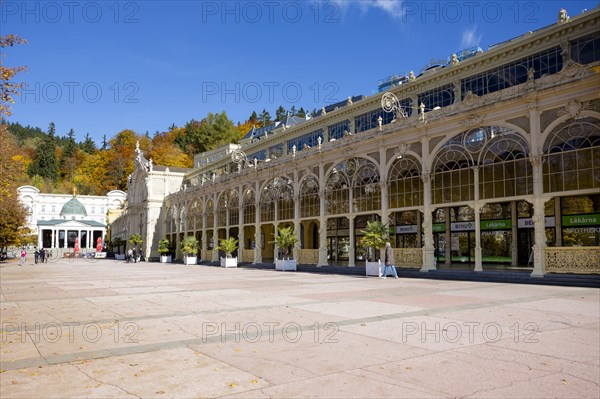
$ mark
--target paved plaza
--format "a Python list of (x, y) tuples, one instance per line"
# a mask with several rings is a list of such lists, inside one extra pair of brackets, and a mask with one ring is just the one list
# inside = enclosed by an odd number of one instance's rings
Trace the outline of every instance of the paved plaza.
[(596, 398), (600, 397), (600, 301), (598, 289), (527, 285), (366, 277), (286, 272), (245, 268), (227, 269), (216, 267), (150, 263), (129, 264), (106, 259), (95, 262), (63, 260), (42, 265), (19, 267), (16, 261), (0, 264), (2, 339), (0, 349), (0, 396), (4, 398), (183, 398), (218, 397), (271, 398), (280, 397), (359, 397)]

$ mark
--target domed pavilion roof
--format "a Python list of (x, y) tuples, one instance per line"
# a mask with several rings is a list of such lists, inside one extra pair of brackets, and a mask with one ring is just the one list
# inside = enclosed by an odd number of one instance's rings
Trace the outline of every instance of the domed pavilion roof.
[(87, 212), (84, 205), (74, 197), (62, 206), (60, 214), (61, 217), (72, 216), (87, 216)]

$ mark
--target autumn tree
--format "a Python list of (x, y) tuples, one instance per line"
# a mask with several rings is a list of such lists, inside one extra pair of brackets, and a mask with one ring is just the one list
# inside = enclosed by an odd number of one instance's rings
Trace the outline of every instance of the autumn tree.
[(102, 151), (98, 151), (92, 154), (85, 153), (82, 161), (78, 166), (73, 181), (80, 193), (84, 195), (105, 195), (105, 193), (116, 188), (109, 183), (108, 175), (109, 171), (108, 165), (109, 163), (109, 152), (106, 150)]
[[(26, 85), (23, 83), (16, 83), (13, 78), (20, 72), (28, 70), (26, 66), (17, 66), (13, 67), (5, 66), (3, 59), (6, 55), (4, 49), (0, 54), (0, 120), (5, 116), (11, 116), (11, 106), (14, 102), (13, 97), (19, 94), (19, 91)], [(17, 45), (26, 43), (26, 40), (17, 35), (11, 34), (4, 36), (0, 36), (0, 49), (3, 49)]]
[(249, 120), (248, 120), (243, 123), (239, 123), (239, 121), (236, 127), (237, 131), (238, 129), (240, 139), (244, 137), (255, 125), (255, 123), (254, 123)]
[(14, 159), (14, 155), (17, 151), (17, 145), (14, 136), (10, 134), (6, 125), (0, 123), (0, 142), (3, 143), (3, 149), (0, 153), (0, 248), (19, 243), (19, 232), (24, 225), (26, 220), (27, 212), (26, 208), (19, 202), (17, 191), (17, 186), (18, 176), (23, 173), (22, 166), (18, 161)]
[(133, 162), (135, 154), (136, 144), (139, 140), (141, 149), (144, 150), (148, 148), (149, 142), (145, 136), (140, 137), (132, 130), (127, 129), (118, 133), (114, 138), (109, 141), (111, 147), (107, 152), (108, 159), (107, 168), (107, 179), (109, 186), (115, 189), (126, 190), (128, 176), (133, 172), (134, 166)]
[(157, 165), (162, 165), (189, 168), (193, 166), (193, 158), (191, 158), (178, 147), (175, 143), (175, 138), (179, 135), (184, 134), (184, 128), (176, 128), (169, 131), (170, 132), (156, 133), (152, 139), (150, 150), (145, 155), (147, 159), (152, 159), (153, 163)]
[(220, 113), (210, 113), (200, 121), (194, 120), (187, 123), (184, 128), (183, 133), (177, 136), (176, 142), (184, 152), (192, 158), (194, 154), (208, 151), (228, 143), (234, 143), (238, 141), (240, 137), (240, 133), (232, 121), (227, 116), (226, 112)]

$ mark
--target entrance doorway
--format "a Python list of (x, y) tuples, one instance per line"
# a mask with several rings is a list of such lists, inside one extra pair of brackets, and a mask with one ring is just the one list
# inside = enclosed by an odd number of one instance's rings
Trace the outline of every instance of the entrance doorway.
[(517, 246), (518, 260), (518, 264), (522, 266), (526, 266), (530, 263), (532, 247), (534, 244), (534, 229), (519, 229), (517, 234), (518, 242)]

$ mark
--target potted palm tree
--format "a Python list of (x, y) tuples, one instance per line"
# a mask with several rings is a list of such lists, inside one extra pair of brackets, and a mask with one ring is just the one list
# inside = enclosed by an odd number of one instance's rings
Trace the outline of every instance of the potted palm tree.
[(292, 226), (279, 228), (276, 234), (274, 234), (274, 239), (273, 243), (275, 243), (279, 249), (281, 254), (281, 259), (276, 259), (275, 264), (276, 270), (287, 271), (285, 270), (296, 271), (297, 267), (297, 261), (294, 259), (289, 259), (290, 252), (299, 241), (298, 237), (294, 233)]
[(158, 251), (160, 255), (160, 262), (163, 263), (171, 263), (172, 261), (172, 255), (171, 257), (172, 247), (171, 242), (167, 239), (161, 239), (158, 243)]
[(134, 248), (133, 258), (134, 262), (137, 262), (140, 258), (138, 247), (142, 242), (142, 238), (140, 234), (133, 234), (129, 236), (129, 242), (133, 245), (134, 245), (135, 250)]
[(220, 240), (220, 244), (217, 246), (217, 250), (225, 252), (226, 257), (220, 258), (221, 266), (224, 267), (237, 267), (237, 257), (233, 259), (232, 255), (237, 249), (239, 240), (231, 235), (229, 238), (223, 239)]
[(194, 236), (187, 236), (182, 240), (180, 244), (182, 250), (184, 254), (184, 264), (188, 265), (197, 263), (198, 242)]
[(363, 235), (361, 241), (366, 253), (366, 275), (374, 275), (381, 276), (382, 271), (381, 268), (381, 260), (379, 259), (375, 260), (380, 252), (381, 248), (385, 246), (385, 244), (389, 238), (389, 230), (387, 224), (384, 224), (380, 221), (377, 220), (373, 221), (368, 221), (366, 229), (361, 231)]

